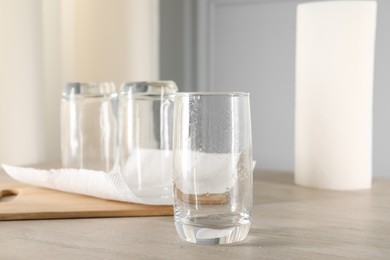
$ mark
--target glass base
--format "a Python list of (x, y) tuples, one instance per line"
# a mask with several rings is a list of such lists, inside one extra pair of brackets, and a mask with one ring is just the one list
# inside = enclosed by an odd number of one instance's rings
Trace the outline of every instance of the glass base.
[(193, 243), (202, 244), (227, 244), (236, 243), (244, 240), (247, 236), (249, 232), (251, 223), (243, 224), (238, 225), (234, 226), (219, 228), (213, 228), (201, 226), (195, 226), (178, 222), (175, 222), (177, 232), (182, 239), (189, 242)]

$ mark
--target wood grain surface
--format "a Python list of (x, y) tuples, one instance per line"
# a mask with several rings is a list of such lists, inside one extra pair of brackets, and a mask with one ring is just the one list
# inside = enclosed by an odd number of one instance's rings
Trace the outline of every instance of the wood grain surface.
[[(254, 181), (254, 198), (253, 221), (248, 238), (239, 244), (219, 246), (195, 245), (180, 240), (176, 233), (173, 217), (147, 217), (76, 219), (18, 221), (0, 221), (0, 259), (173, 259), (323, 259), (390, 259), (390, 179), (374, 179), (372, 190), (340, 192), (319, 190), (300, 187), (293, 184), (293, 175), (289, 173), (273, 171), (256, 170)], [(10, 180), (0, 173), (0, 182)]]
[[(48, 189), (41, 188), (28, 185), (17, 182), (5, 182), (0, 184), (0, 220), (44, 219), (75, 218), (110, 217), (148, 216), (165, 216), (173, 214), (172, 206), (154, 206), (129, 203), (100, 199), (92, 197), (69, 193)], [(12, 196), (14, 198), (7, 199), (5, 198)]]

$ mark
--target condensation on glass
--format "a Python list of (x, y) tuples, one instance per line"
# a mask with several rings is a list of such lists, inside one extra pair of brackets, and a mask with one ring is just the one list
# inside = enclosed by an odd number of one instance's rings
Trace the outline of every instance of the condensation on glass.
[(251, 123), (249, 93), (177, 93), (175, 99), (173, 141), (174, 216), (176, 228), (180, 237), (189, 242), (205, 244), (227, 244), (241, 241), (247, 237), (251, 224), (253, 175), (252, 160), (252, 146)]

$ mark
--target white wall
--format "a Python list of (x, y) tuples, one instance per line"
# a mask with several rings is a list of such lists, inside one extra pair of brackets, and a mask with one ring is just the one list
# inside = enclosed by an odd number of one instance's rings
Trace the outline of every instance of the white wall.
[[(295, 77), (295, 41), (296, 7), (298, 3), (311, 1), (285, 0), (274, 1), (260, 0), (209, 0), (197, 1), (196, 7), (185, 1), (181, 4), (179, 0), (163, 0), (161, 4), (161, 32), (176, 29), (175, 38), (186, 39), (189, 27), (192, 31), (195, 54), (187, 50), (186, 55), (176, 52), (165, 57), (161, 56), (161, 66), (168, 60), (173, 60), (179, 64), (187, 64), (190, 59), (192, 75), (197, 75), (191, 80), (191, 90), (244, 91), (251, 92), (253, 129), (254, 155), (258, 167), (292, 171), (294, 162), (294, 121)], [(390, 111), (390, 74), (388, 70), (390, 66), (390, 32), (387, 27), (390, 23), (390, 1), (378, 1), (378, 9), (374, 95), (373, 164), (374, 176), (390, 176), (390, 139), (390, 117), (386, 111)], [(163, 8), (164, 5), (177, 5), (184, 10), (191, 8), (193, 16), (197, 17), (185, 31), (177, 25), (185, 23), (185, 17), (172, 12), (169, 8)], [(188, 81), (188, 76), (183, 78), (183, 68), (176, 70), (172, 67), (161, 71), (161, 76), (167, 79), (178, 80), (179, 89), (187, 89), (179, 83)], [(160, 52), (173, 52), (168, 38), (161, 38), (164, 43)], [(172, 28), (165, 28), (164, 17), (170, 17)], [(188, 42), (182, 40), (183, 44)]]
[(118, 85), (124, 81), (145, 80), (155, 80), (159, 78), (159, 0), (85, 0), (81, 1), (71, 0), (54, 1), (50, 0), (0, 0), (0, 117), (1, 122), (0, 133), (0, 163), (17, 164), (29, 164), (44, 161), (60, 161), (60, 129), (59, 124), (60, 108), (60, 92), (67, 81), (114, 81)]
[(1, 92), (0, 99), (0, 118), (1, 122), (0, 133), (0, 162), (18, 163), (21, 162), (31, 163), (37, 161), (43, 160), (45, 156), (45, 149), (44, 138), (46, 132), (44, 126), (44, 117), (42, 113), (44, 109), (44, 104), (43, 71), (42, 66), (43, 42), (42, 38), (41, 3), (27, 0), (15, 1), (2, 0), (0, 3), (0, 88)]
[(390, 65), (390, 32), (389, 28), (390, 24), (390, 1), (378, 1), (377, 26), (376, 47), (374, 81), (374, 109), (373, 121), (374, 125), (373, 132), (373, 165), (374, 175), (390, 177), (390, 118), (389, 114), (390, 108), (390, 75), (389, 71)]
[(190, 91), (196, 87), (197, 78), (196, 73), (196, 11), (197, 1), (189, 0), (160, 0), (160, 78), (164, 80), (174, 79), (180, 91)]

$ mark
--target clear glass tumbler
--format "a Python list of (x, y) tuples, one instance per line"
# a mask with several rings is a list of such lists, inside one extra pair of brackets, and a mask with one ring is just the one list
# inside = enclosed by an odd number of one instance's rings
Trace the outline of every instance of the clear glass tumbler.
[(155, 82), (133, 82), (125, 83), (120, 87), (118, 108), (119, 114), (119, 162), (120, 171), (126, 183), (135, 195), (141, 198), (146, 202), (149, 200), (154, 203), (157, 199), (161, 203), (172, 204), (172, 138), (174, 94), (178, 91), (175, 83), (171, 81), (157, 81)]
[(115, 154), (117, 133), (116, 110), (117, 95), (115, 85), (109, 82), (101, 83), (69, 83), (63, 88), (61, 103), (61, 140), (62, 162), (64, 168), (80, 168), (105, 171), (109, 172), (115, 169)]
[(189, 242), (205, 244), (227, 244), (241, 241), (246, 238), (250, 228), (251, 222), (253, 183), (250, 102), (248, 93), (176, 93), (175, 98), (173, 139), (173, 169), (174, 191), (174, 216), (176, 228), (180, 237)]

